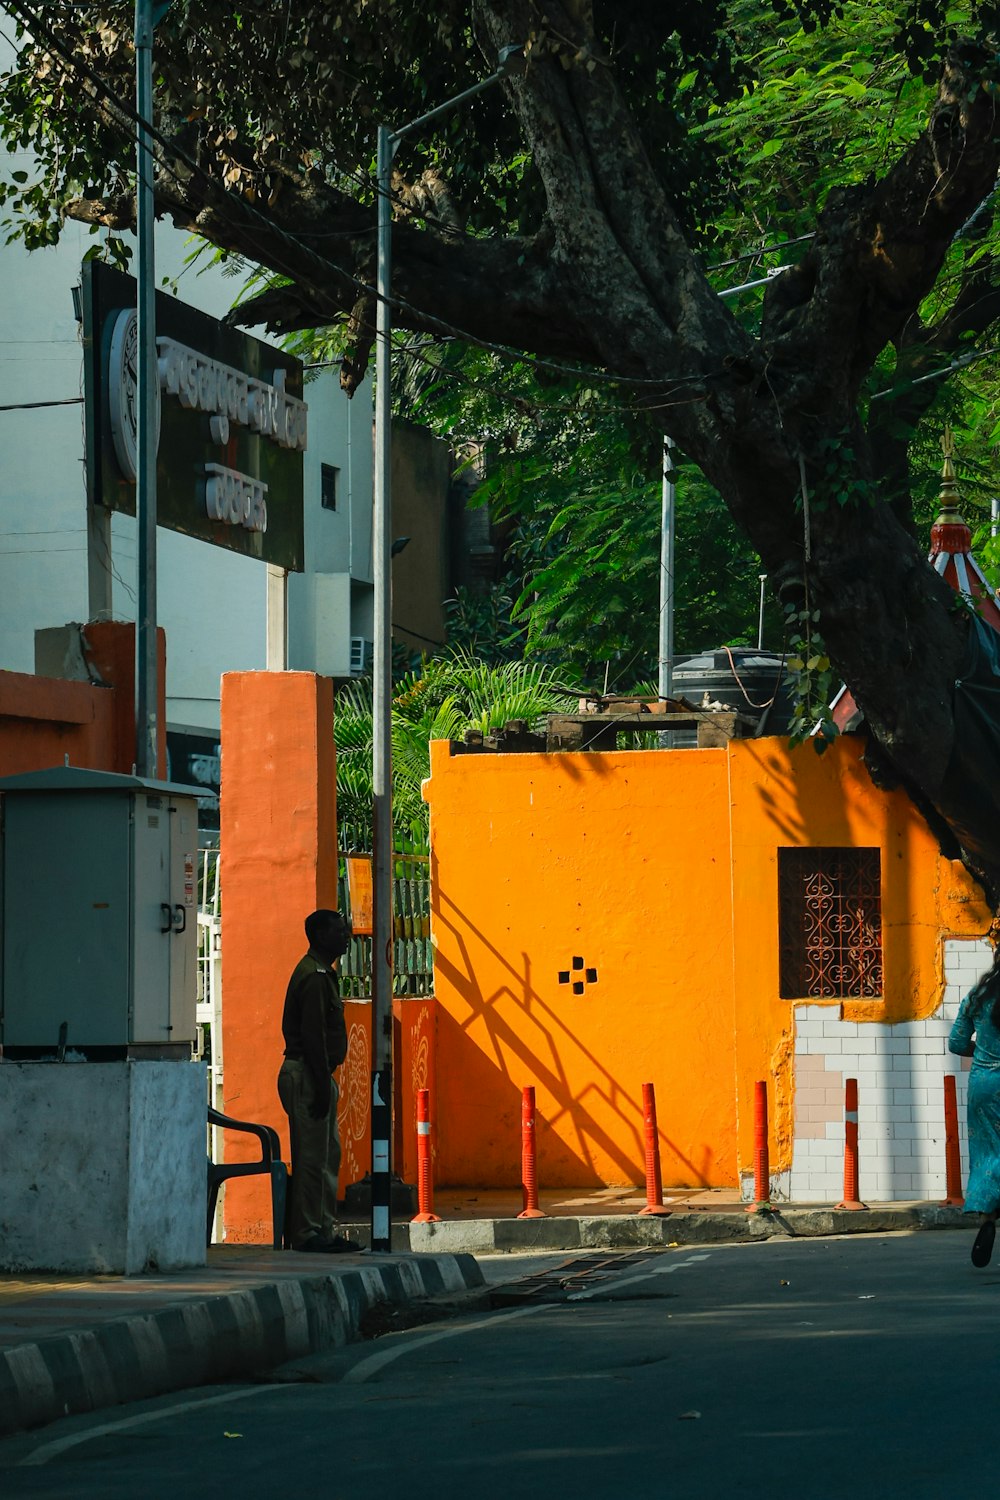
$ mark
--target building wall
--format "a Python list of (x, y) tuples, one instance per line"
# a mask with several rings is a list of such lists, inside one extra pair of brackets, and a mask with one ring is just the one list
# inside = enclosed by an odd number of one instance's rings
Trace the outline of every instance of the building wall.
[[(820, 757), (809, 744), (790, 751), (783, 738), (731, 742), (727, 753), (733, 849), (733, 917), (739, 1098), (748, 1102), (755, 1079), (772, 1078), (772, 1166), (782, 1172), (790, 1163), (793, 1132), (795, 1005), (779, 996), (777, 851), (779, 847), (877, 847), (881, 854), (884, 999), (844, 1001), (834, 1009), (858, 1024), (928, 1018), (940, 1004), (944, 986), (942, 941), (947, 933), (985, 933), (991, 919), (978, 889), (959, 864), (943, 859), (927, 826), (902, 791), (887, 793), (875, 788), (861, 761), (861, 741), (845, 737)], [(739, 1161), (748, 1167), (752, 1160), (753, 1111), (741, 1109)]]
[(656, 1084), (664, 1183), (724, 1185), (736, 1181), (737, 1112), (727, 767), (726, 751), (551, 755), (451, 755), (447, 743), (434, 744), (427, 796), (431, 806), (433, 934), (438, 1012), (436, 1174), (441, 1185), (514, 1186), (521, 1180), (518, 1150), (520, 1090), (529, 1083), (537, 1088), (539, 1180), (548, 1187), (630, 1183), (642, 1180), (642, 1083)]
[(963, 1179), (969, 1168), (965, 1112), (969, 1059), (948, 1053), (947, 1038), (962, 998), (992, 961), (992, 946), (982, 938), (952, 938), (944, 941), (944, 996), (928, 1018), (886, 1024), (841, 1018), (839, 1006), (797, 1005), (795, 1031), (795, 1105), (794, 1146), (791, 1170), (774, 1184), (779, 1192), (797, 1202), (829, 1202), (840, 1193), (843, 1181), (844, 1101), (846, 1079), (858, 1081), (859, 1188), (862, 1199), (877, 1201), (942, 1198), (946, 1192), (944, 1078), (951, 1073), (956, 1079)]
[[(438, 1005), (438, 1180), (443, 1184), (516, 1184), (516, 1109), (522, 1084), (537, 1088), (540, 1181), (552, 1187), (642, 1181), (641, 1083), (656, 1084), (664, 1184), (738, 1184), (753, 1165), (753, 1083), (769, 1081), (772, 1168), (777, 1188), (802, 1196), (842, 1128), (836, 1119), (797, 1114), (796, 1089), (810, 1090), (799, 1109), (835, 1109), (843, 1076), (817, 1083), (809, 1032), (822, 1010), (822, 1035), (848, 1058), (878, 1057), (882, 1093), (904, 1035), (909, 1059), (922, 1056), (931, 1040), (943, 1060), (946, 944), (980, 941), (991, 919), (980, 892), (960, 865), (946, 860), (904, 794), (877, 791), (860, 762), (860, 742), (844, 738), (822, 756), (775, 738), (732, 742), (725, 749), (551, 755), (462, 755), (436, 743), (425, 793), (431, 806), (435, 992)], [(880, 849), (884, 998), (815, 1004), (779, 995), (777, 850), (781, 847), (870, 846)], [(894, 1146), (890, 1169), (883, 1154), (872, 1196), (919, 1196), (917, 1177), (933, 1192), (937, 1181)], [(579, 996), (558, 979), (577, 956), (598, 972)], [(924, 1108), (878, 1097), (874, 1109)], [(800, 1131), (805, 1123), (825, 1125), (822, 1138)]]
[(447, 538), (447, 510), (452, 459), (448, 445), (427, 431), (399, 421), (392, 426), (392, 538), (409, 536), (408, 546), (393, 560), (393, 638), (417, 651), (426, 651), (446, 639), (443, 603), (451, 588)]
[[(0, 670), (0, 776), (13, 775), (67, 763), (84, 769), (130, 772), (136, 760), (134, 704), (135, 681), (134, 626), (110, 622), (90, 625), (77, 634), (76, 626), (58, 634), (77, 643), (80, 678), (73, 680)], [(165, 673), (165, 642), (162, 629), (159, 633), (160, 755), (165, 765), (165, 733), (163, 707), (163, 685)]]

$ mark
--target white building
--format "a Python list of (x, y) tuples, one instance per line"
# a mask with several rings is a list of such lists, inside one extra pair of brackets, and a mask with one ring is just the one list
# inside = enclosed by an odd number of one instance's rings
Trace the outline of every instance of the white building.
[[(83, 349), (72, 297), (84, 253), (96, 243), (86, 227), (69, 223), (58, 247), (29, 253), (18, 243), (0, 249), (0, 668), (33, 673), (35, 630), (92, 618), (91, 561), (110, 578), (110, 612), (113, 619), (134, 620), (136, 592), (136, 525), (132, 516), (112, 515), (110, 554), (89, 556), (84, 454)], [(363, 667), (372, 632), (372, 401), (367, 383), (351, 402), (341, 393), (335, 369), (325, 369), (308, 381), (309, 438), (304, 460), (305, 572), (288, 577), (287, 666), (344, 678)], [(266, 635), (268, 575), (267, 565), (160, 527), (157, 539), (158, 620), (167, 635), (167, 729), (210, 738), (218, 733), (220, 677), (224, 671), (263, 669), (268, 662)], [(157, 225), (156, 280), (174, 279), (180, 299), (215, 317), (226, 314), (240, 285), (213, 266), (202, 272), (187, 263), (192, 249), (190, 238), (167, 225)], [(10, 46), (0, 39), (0, 73), (10, 64)], [(33, 168), (30, 156), (5, 163), (5, 170)]]

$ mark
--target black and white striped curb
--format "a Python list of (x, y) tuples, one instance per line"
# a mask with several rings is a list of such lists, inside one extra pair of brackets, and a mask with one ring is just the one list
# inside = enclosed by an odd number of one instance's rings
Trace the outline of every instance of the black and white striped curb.
[(358, 1336), (362, 1315), (377, 1305), (405, 1306), (431, 1296), (460, 1292), (483, 1285), (482, 1272), (470, 1254), (445, 1254), (398, 1257), (350, 1269), (274, 1279), (243, 1289), (190, 1297), (146, 1314), (110, 1320), (86, 1330), (61, 1333), (0, 1352), (0, 1436), (34, 1428), (69, 1415), (149, 1398), (170, 1391), (265, 1372), (288, 1360), (346, 1345)]

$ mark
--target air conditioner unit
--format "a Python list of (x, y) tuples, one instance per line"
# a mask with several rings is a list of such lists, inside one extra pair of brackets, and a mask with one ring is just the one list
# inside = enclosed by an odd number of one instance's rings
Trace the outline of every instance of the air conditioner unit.
[(373, 642), (360, 637), (351, 637), (350, 672), (352, 676), (362, 676), (372, 671), (373, 663)]

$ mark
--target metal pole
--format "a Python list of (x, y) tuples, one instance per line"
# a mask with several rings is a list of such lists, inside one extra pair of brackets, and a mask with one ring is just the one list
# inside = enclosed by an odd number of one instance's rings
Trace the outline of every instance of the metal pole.
[(671, 477), (672, 467), (673, 441), (665, 435), (663, 443), (660, 574), (658, 693), (661, 700), (670, 698), (672, 694), (672, 677), (674, 642), (674, 553), (675, 531), (675, 486)]
[(991, 537), (996, 537), (1000, 528), (1000, 498), (995, 497), (991, 499)]
[(137, 482), (136, 505), (137, 539), (136, 693), (135, 706), (136, 766), (139, 776), (158, 777), (158, 708), (159, 698), (157, 628), (156, 525), (157, 372), (155, 314), (153, 154), (151, 140), (143, 125), (153, 119), (152, 76), (153, 0), (136, 0), (135, 21), (137, 124), (137, 222), (138, 244), (136, 411), (137, 443)]
[(392, 951), (391, 642), (391, 362), (390, 358), (391, 218), (391, 172), (396, 143), (388, 127), (378, 130), (377, 157), (378, 212), (377, 245), (376, 376), (373, 536), (374, 592), (373, 762), (373, 884), (371, 1124), (372, 1136), (371, 1195), (371, 1249), (386, 1252), (391, 1248)]
[(489, 76), (392, 132), (393, 148), (405, 136), (443, 114), (449, 112), (490, 87), (511, 73), (519, 63), (523, 63), (524, 49), (519, 45), (508, 45), (500, 50), (500, 66)]
[(764, 622), (765, 600), (765, 587), (768, 574), (759, 574), (760, 590), (758, 640), (757, 645), (759, 650), (763, 650)]
[(380, 125), (377, 138), (377, 249), (376, 370), (373, 526), (374, 623), (373, 628), (373, 864), (371, 1124), (372, 1143), (371, 1186), (371, 1249), (377, 1253), (391, 1250), (392, 1131), (393, 850), (391, 720), (392, 697), (391, 504), (391, 169), (399, 142), (406, 134), (499, 81), (523, 58), (523, 47), (509, 46), (501, 49), (498, 69), (491, 76), (394, 131)]

